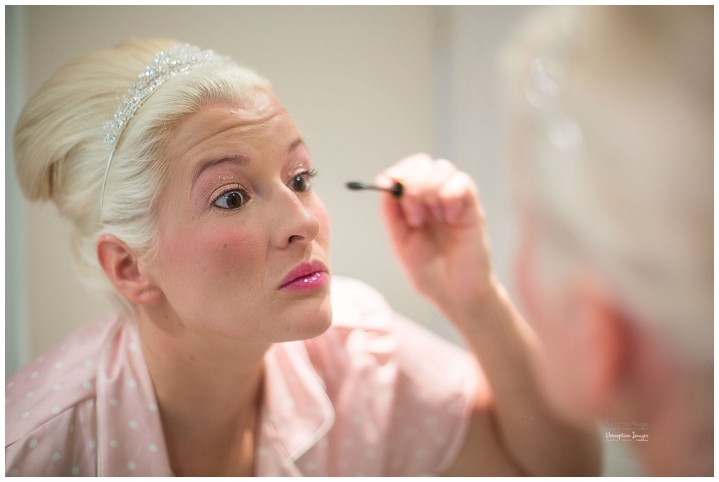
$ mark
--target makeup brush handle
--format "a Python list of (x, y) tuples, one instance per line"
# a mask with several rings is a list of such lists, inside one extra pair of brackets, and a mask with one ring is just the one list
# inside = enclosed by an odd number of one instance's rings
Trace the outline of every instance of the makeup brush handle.
[(347, 188), (353, 190), (374, 190), (385, 191), (391, 193), (394, 197), (398, 199), (401, 197), (403, 190), (403, 186), (400, 182), (396, 182), (391, 188), (386, 188), (359, 182), (347, 182), (346, 185)]

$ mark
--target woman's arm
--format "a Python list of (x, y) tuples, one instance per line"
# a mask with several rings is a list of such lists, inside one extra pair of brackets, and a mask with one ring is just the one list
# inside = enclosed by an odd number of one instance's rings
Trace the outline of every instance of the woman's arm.
[(463, 448), (446, 475), (598, 475), (601, 467), (601, 454), (598, 435), (593, 427), (574, 427), (552, 413), (542, 397), (533, 365), (542, 350), (539, 342), (494, 276), (489, 256), (489, 246), (484, 225), (484, 216), (475, 185), (470, 177), (445, 160), (435, 161), (425, 155), (417, 155), (405, 159), (380, 175), (376, 182), (389, 187), (395, 180), (405, 184), (401, 200), (384, 195), (382, 213), (394, 252), (413, 286), (426, 297), (453, 323), (475, 355), (480, 365), (477, 403)]

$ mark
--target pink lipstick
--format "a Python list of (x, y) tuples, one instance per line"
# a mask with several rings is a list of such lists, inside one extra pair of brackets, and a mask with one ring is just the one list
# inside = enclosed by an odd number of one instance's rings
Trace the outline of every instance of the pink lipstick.
[(302, 263), (291, 270), (283, 280), (279, 288), (281, 290), (297, 291), (314, 289), (325, 285), (329, 279), (327, 268), (324, 264), (318, 261), (314, 261), (310, 263)]

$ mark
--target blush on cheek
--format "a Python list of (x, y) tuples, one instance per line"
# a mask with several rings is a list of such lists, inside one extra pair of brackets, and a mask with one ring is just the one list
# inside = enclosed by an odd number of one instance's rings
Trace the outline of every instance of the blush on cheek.
[(252, 265), (262, 262), (262, 256), (258, 249), (259, 242), (256, 236), (244, 230), (225, 228), (201, 228), (188, 226), (184, 229), (178, 229), (169, 236), (165, 236), (165, 242), (161, 244), (163, 263), (166, 267), (170, 267), (166, 274), (181, 279), (192, 280), (193, 285), (201, 281), (206, 287), (216, 281), (226, 280), (227, 277), (234, 278), (239, 274), (245, 276), (252, 272)]
[(258, 237), (244, 231), (234, 230), (220, 230), (208, 233), (203, 238), (203, 246), (198, 248), (197, 253), (203, 253), (202, 262), (210, 269), (214, 268), (231, 278), (239, 276), (250, 277), (254, 266), (264, 262)]

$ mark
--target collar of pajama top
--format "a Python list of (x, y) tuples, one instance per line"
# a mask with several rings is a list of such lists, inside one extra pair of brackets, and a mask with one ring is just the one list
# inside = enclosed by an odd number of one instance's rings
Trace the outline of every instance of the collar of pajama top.
[[(31, 363), (52, 363), (57, 370), (55, 391), (60, 392), (63, 368), (83, 364), (87, 373), (81, 374), (88, 379), (81, 385), (96, 397), (85, 399), (85, 410), (96, 410), (96, 439), (91, 440), (91, 449), (97, 448), (97, 476), (129, 476), (134, 475), (163, 476), (172, 475), (152, 381), (143, 358), (136, 326), (116, 318), (87, 325), (87, 329), (81, 329), (75, 342), (89, 344), (102, 343), (104, 348), (94, 352), (100, 354), (99, 359), (72, 360), (63, 356), (63, 351), (70, 356), (73, 351), (63, 344)], [(255, 470), (256, 474), (269, 476), (300, 475), (324, 464), (326, 460), (305, 460), (302, 473), (296, 462), (316, 445), (326, 443), (323, 437), (335, 422), (335, 413), (322, 381), (313, 368), (305, 344), (300, 341), (272, 345), (265, 358), (265, 392), (261, 412), (262, 421)], [(55, 392), (52, 398), (53, 407), (29, 416), (6, 413), (7, 418), (18, 421), (6, 428), (6, 441), (16, 433), (26, 433), (29, 428), (43, 423), (38, 417), (50, 420), (68, 407), (78, 403), (78, 393), (68, 393), (66, 401)], [(347, 307), (348, 303), (337, 299), (333, 289), (333, 326), (360, 326), (383, 332), (385, 324), (378, 316), (366, 317)], [(315, 455), (322, 459), (326, 457), (327, 450), (317, 450)], [(68, 422), (71, 433), (76, 422)], [(91, 390), (93, 377), (96, 384), (95, 390)]]
[[(98, 475), (129, 475), (133, 473), (152, 475), (172, 475), (152, 383), (142, 357), (136, 330), (119, 328), (100, 365), (97, 382), (98, 458)], [(257, 474), (282, 475), (302, 475), (294, 463), (323, 437), (332, 427), (334, 420), (334, 409), (323, 388), (322, 383), (311, 367), (305, 347), (301, 341), (274, 345), (265, 357), (266, 387), (262, 410), (262, 418), (256, 470)], [(127, 362), (118, 359), (129, 353)]]

